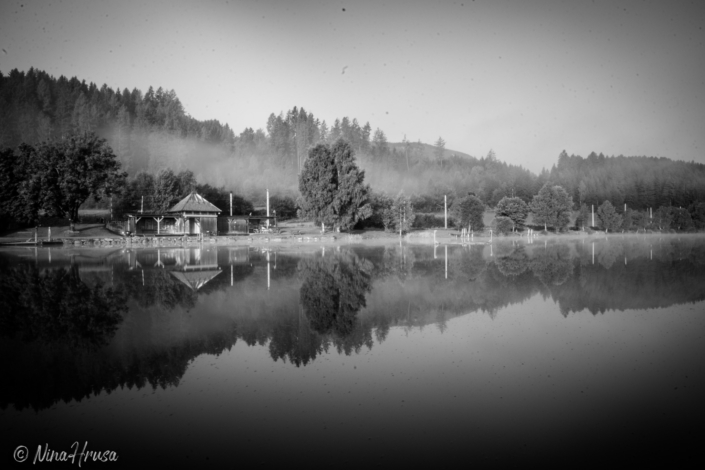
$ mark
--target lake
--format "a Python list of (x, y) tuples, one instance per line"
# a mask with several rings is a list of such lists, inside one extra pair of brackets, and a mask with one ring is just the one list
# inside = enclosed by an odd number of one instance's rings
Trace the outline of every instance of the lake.
[(542, 462), (573, 466), (636, 463), (692, 464), (701, 461), (705, 384), (705, 238), (652, 235), (568, 240), (505, 240), (483, 245), (414, 245), (340, 246), (143, 248), (18, 248), (0, 250), (0, 342), (2, 462), (14, 464), (13, 453), (25, 445), (27, 461), (40, 463), (46, 449), (70, 454), (73, 449), (115, 453), (118, 461), (102, 465), (132, 467), (140, 463), (229, 466), (257, 463), (321, 466), (469, 463), (482, 465)]

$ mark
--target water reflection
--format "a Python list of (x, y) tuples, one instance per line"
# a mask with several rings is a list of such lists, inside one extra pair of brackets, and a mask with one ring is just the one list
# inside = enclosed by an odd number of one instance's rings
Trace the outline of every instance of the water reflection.
[(218, 355), (232, 348), (238, 340), (250, 345), (267, 345), (271, 359), (303, 367), (331, 348), (342, 354), (356, 354), (384, 341), (393, 326), (409, 330), (434, 325), (444, 332), (450, 318), (475, 312), (495, 318), (502, 308), (523, 302), (539, 294), (556, 302), (563, 316), (634, 309), (648, 309), (705, 300), (705, 245), (697, 239), (645, 238), (536, 243), (506, 242), (460, 246), (437, 247), (413, 246), (342, 247), (307, 251), (240, 248), (181, 248), (152, 250), (6, 251), (0, 253), (0, 307), (2, 362), (0, 372), (12, 386), (3, 387), (0, 407), (45, 409), (60, 400), (77, 400), (120, 387), (168, 387), (178, 385), (192, 361), (204, 354)]

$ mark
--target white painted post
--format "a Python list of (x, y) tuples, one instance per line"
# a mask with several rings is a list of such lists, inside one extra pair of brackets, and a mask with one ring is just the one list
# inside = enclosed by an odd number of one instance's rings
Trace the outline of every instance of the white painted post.
[[(267, 188), (266, 195), (266, 214), (268, 218), (270, 215), (269, 196), (269, 192)], [(267, 228), (269, 228), (269, 219), (267, 219), (267, 223), (266, 224)]]
[(447, 229), (447, 195), (444, 195), (444, 215), (445, 223), (444, 228)]
[(233, 214), (232, 211), (233, 195), (232, 191), (230, 191), (230, 214), (231, 218)]

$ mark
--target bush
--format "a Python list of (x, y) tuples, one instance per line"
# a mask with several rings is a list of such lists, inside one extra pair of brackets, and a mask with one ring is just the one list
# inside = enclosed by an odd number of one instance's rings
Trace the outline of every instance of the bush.
[(514, 223), (512, 219), (506, 216), (499, 216), (494, 218), (493, 225), (494, 229), (499, 233), (505, 235), (513, 231)]
[[(416, 216), (413, 224), (413, 228), (422, 229), (427, 229), (440, 228), (444, 227), (444, 218), (433, 214), (416, 214)], [(449, 224), (451, 225), (452, 220), (449, 220)]]
[(297, 206), (296, 201), (292, 198), (288, 196), (272, 196), (270, 199), (270, 209), (276, 211), (276, 215), (279, 220), (285, 220), (290, 219), (296, 217), (297, 213)]

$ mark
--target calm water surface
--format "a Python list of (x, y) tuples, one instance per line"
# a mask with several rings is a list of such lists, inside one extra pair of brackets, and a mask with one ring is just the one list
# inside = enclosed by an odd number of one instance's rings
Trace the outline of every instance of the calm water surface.
[(636, 237), (555, 242), (509, 242), (469, 246), (329, 246), (130, 249), (16, 249), (0, 251), (0, 429), (3, 434), (1, 463), (12, 463), (17, 446), (27, 446), (30, 466), (39, 446), (69, 452), (74, 441), (94, 451), (115, 450), (119, 460), (114, 467), (151, 463), (237, 465), (262, 462), (336, 466), (459, 463), (493, 464), (549, 462), (574, 466), (644, 462), (700, 463), (705, 413), (705, 242), (702, 238)]

